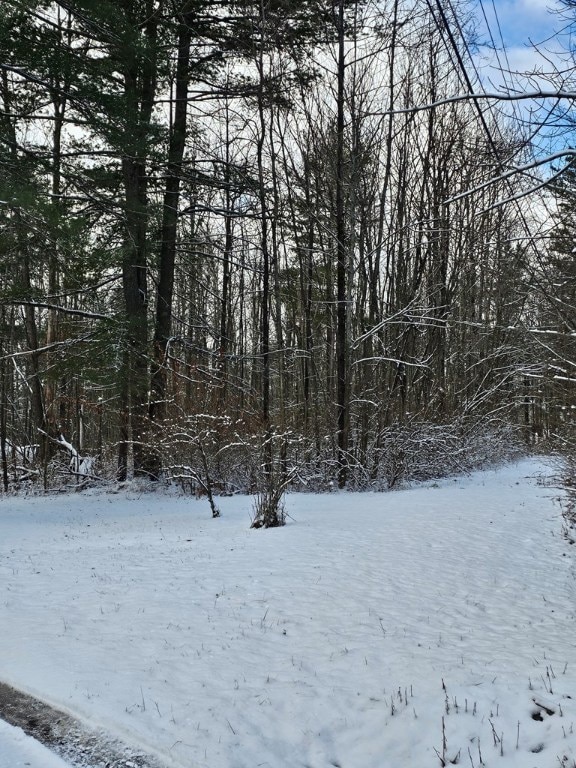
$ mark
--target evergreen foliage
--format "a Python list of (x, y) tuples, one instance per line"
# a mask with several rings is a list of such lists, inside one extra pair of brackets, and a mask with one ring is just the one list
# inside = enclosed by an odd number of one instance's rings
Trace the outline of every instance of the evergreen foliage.
[[(493, 149), (472, 102), (450, 103), (423, 113), (409, 108), (454, 94), (460, 84), (428, 6), (401, 7), (398, 2), (302, 0), (176, 0), (5, 0), (0, 21), (0, 314), (2, 343), (0, 423), (4, 485), (26, 474), (4, 447), (39, 444), (35, 478), (48, 484), (62, 436), (81, 453), (100, 457), (99, 476), (197, 477), (218, 490), (260, 490), (271, 497), (289, 479), (329, 486), (383, 487), (424, 473), (419, 456), (427, 455), (436, 468), (445, 446), (467, 455), (466, 466), (487, 460), (478, 447), (478, 430), (502, 436), (510, 425), (523, 428), (528, 441), (559, 431), (574, 400), (559, 378), (571, 379), (574, 290), (574, 166), (555, 184), (559, 222), (549, 255), (534, 253), (516, 205), (495, 203), (510, 194), (507, 183), (485, 184), (493, 175)], [(565, 334), (551, 358), (526, 330), (543, 324), (551, 331)], [(518, 156), (520, 138), (494, 122), (501, 134), (498, 165)], [(189, 426), (215, 419), (208, 433)], [(416, 449), (437, 439), (438, 452)]]

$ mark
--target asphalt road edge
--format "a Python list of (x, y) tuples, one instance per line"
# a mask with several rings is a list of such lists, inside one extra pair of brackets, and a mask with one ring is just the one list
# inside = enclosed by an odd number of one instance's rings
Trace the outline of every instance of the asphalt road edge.
[(167, 768), (153, 757), (126, 745), (101, 730), (92, 730), (71, 715), (55, 708), (42, 701), (7, 684), (0, 682), (0, 718), (11, 725), (18, 727), (76, 768)]

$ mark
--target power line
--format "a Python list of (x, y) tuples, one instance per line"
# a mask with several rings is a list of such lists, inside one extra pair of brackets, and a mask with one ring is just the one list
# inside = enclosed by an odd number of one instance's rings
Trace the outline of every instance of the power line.
[[(462, 75), (466, 83), (470, 93), (474, 93), (470, 76), (465, 66), (463, 58), (452, 31), (442, 4), (442, 0), (435, 0), (444, 29), (448, 37)], [(537, 262), (541, 261), (540, 256), (535, 238), (529, 225), (523, 210), (517, 197), (512, 195), (508, 201), (514, 204), (518, 214), (519, 220), (522, 224), (526, 235), (527, 247), (531, 247)], [(472, 100), (478, 113), (482, 125), (488, 139), (489, 144), (500, 167), (502, 167), (500, 154), (480, 105), (480, 101), (472, 95)], [(459, 32), (477, 77), (479, 80), (479, 76), (457, 16), (450, 0), (446, 1), (452, 12)], [(443, 35), (443, 30), (438, 24), (435, 14), (431, 12), (441, 35)], [(510, 179), (505, 182), (513, 193)], [(535, 277), (534, 270), (530, 270), (533, 280)], [(432, 0), (427, 0), (429, 8)], [(501, 131), (497, 121), (496, 126)]]

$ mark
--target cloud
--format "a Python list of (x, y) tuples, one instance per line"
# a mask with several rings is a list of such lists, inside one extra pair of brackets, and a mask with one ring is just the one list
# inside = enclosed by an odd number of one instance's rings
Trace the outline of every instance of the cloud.
[[(552, 11), (561, 6), (552, 0), (496, 0), (499, 21), (505, 45), (502, 45), (495, 18), (488, 17), (496, 52), (486, 29), (482, 34), (483, 19), (478, 17), (480, 32), (487, 43), (478, 47), (474, 59), (480, 82), (477, 87), (487, 92), (529, 94), (544, 91), (573, 90), (576, 86), (576, 65), (570, 52), (568, 34), (556, 34), (568, 21)], [(571, 102), (556, 102), (555, 98), (513, 101), (496, 101), (485, 107), (488, 111), (505, 117), (523, 134), (532, 138), (534, 153), (542, 158), (565, 147), (566, 138), (561, 132), (561, 127), (566, 121), (563, 113), (570, 110)], [(487, 12), (490, 6), (485, 2)]]
[[(557, 74), (566, 69), (567, 53), (569, 47), (567, 34), (558, 34), (567, 21), (555, 12), (561, 7), (558, 0), (497, 0), (496, 7), (498, 18), (494, 16), (494, 6), (485, 4), (490, 31), (486, 28), (483, 16), (478, 15), (479, 31), (485, 44), (478, 47), (477, 59), (481, 80), (492, 85), (504, 85), (533, 90), (536, 86), (550, 85), (553, 81), (558, 88), (562, 80)], [(500, 37), (500, 30), (504, 41), (504, 46)]]
[(510, 5), (515, 9), (523, 11), (533, 17), (539, 17), (546, 16), (559, 8), (559, 4), (550, 0), (516, 0)]
[(522, 91), (532, 92), (541, 89), (549, 91), (555, 89), (565, 89), (574, 85), (565, 78), (565, 60), (558, 54), (533, 47), (518, 45), (507, 48), (506, 53), (500, 52), (498, 57), (494, 51), (487, 49), (479, 52), (476, 63), (481, 82), (486, 90), (507, 91), (517, 92)]
[[(558, 12), (561, 6), (557, 0), (504, 0), (496, 4), (496, 9), (504, 40), (507, 45), (519, 45), (531, 42), (539, 42), (546, 39), (564, 24)], [(486, 4), (485, 9), (495, 39), (499, 39), (498, 26), (493, 9), (490, 5)], [(481, 27), (484, 23), (482, 18)]]

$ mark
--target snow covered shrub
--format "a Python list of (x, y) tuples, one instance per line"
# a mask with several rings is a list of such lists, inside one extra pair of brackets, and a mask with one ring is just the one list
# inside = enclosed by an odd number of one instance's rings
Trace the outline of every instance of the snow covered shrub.
[(576, 459), (574, 453), (576, 446), (573, 441), (564, 440), (559, 450), (555, 453), (553, 463), (555, 474), (553, 482), (560, 485), (564, 491), (564, 495), (560, 497), (560, 502), (564, 520), (563, 529), (563, 534), (566, 540), (572, 545), (576, 543)]
[(480, 419), (462, 419), (452, 423), (440, 424), (425, 422), (415, 422), (387, 427), (378, 436), (377, 447), (374, 451), (374, 466), (372, 473), (376, 487), (394, 488), (403, 482), (426, 480), (467, 472), (516, 457), (524, 451), (518, 429), (504, 422)]
[(576, 491), (576, 459), (572, 451), (567, 455), (562, 455), (560, 459), (561, 474), (563, 483), (566, 487), (572, 489), (573, 492)]
[(256, 494), (254, 505), (254, 514), (250, 528), (271, 528), (284, 526), (286, 521), (286, 515), (283, 502), (283, 497), (286, 486), (286, 481), (282, 481), (279, 476), (270, 473), (266, 480), (265, 487)]
[(214, 416), (207, 414), (184, 415), (165, 423), (157, 449), (161, 457), (165, 480), (179, 484), (184, 492), (201, 496), (206, 495), (211, 499), (213, 494), (220, 493), (228, 494), (239, 490), (229, 472), (230, 452), (237, 452), (239, 440), (231, 419), (225, 416)]
[(280, 475), (293, 477), (302, 475), (302, 480), (308, 476), (308, 461), (310, 454), (301, 436), (288, 432), (278, 433), (274, 432), (267, 437), (262, 434), (262, 425), (258, 423), (248, 423), (243, 419), (234, 420), (229, 417), (200, 414), (179, 417), (164, 425), (158, 447), (162, 459), (165, 479), (178, 484), (184, 492), (202, 496), (230, 495), (236, 493), (256, 493), (262, 489), (263, 466), (271, 462), (264, 454), (275, 457), (274, 462)]
[(261, 461), (258, 486), (254, 506), (254, 513), (251, 528), (273, 528), (285, 525), (286, 517), (283, 501), (284, 492), (298, 471), (294, 466), (289, 471), (287, 462), (289, 447), (289, 435), (271, 432), (267, 432), (261, 446)]

